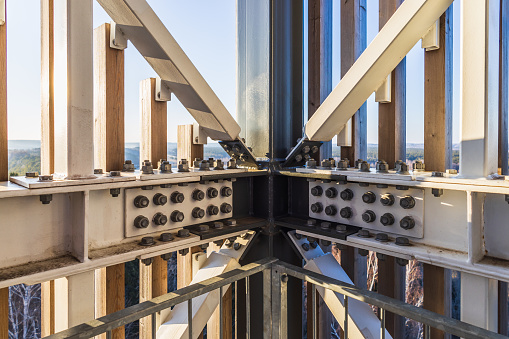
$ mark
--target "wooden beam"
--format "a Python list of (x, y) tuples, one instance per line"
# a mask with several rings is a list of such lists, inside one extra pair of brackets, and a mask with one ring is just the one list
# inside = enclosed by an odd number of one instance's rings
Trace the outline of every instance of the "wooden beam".
[[(395, 160), (406, 160), (406, 62), (404, 58), (391, 74), (391, 103), (379, 103), (379, 124), (378, 147), (378, 159), (382, 159), (388, 162), (390, 168), (394, 168)], [(379, 0), (379, 29), (381, 30), (402, 2), (402, 0)]]
[(7, 288), (2, 288), (4, 289), (0, 289), (0, 339), (8, 339), (9, 337), (8, 333), (9, 327), (9, 304), (8, 300), (9, 296), (9, 289)]
[(7, 112), (7, 36), (7, 19), (4, 25), (0, 25), (0, 181), (4, 181), (8, 180), (9, 173), (8, 172), (8, 135)]
[(95, 126), (95, 167), (100, 168), (106, 171), (118, 170), (122, 170), (124, 159), (124, 149), (125, 145), (124, 130), (124, 51), (110, 47), (110, 23), (105, 23), (94, 30), (94, 104)]
[(41, 284), (41, 337), (45, 337), (55, 333), (55, 281), (53, 280)]
[[(423, 308), (440, 314), (445, 314), (445, 276), (443, 268), (427, 264), (423, 264), (423, 292), (424, 296), (423, 301)], [(430, 332), (430, 338), (444, 338), (444, 332), (434, 328), (432, 328)]]
[(204, 146), (197, 144), (193, 144), (193, 125), (192, 124), (188, 125), (178, 125), (177, 136), (177, 160), (186, 159), (191, 165), (194, 158), (199, 158), (203, 159), (204, 155)]
[(425, 52), (424, 59), (425, 82), (424, 85), (424, 161), (426, 165), (426, 170), (431, 171), (439, 171), (443, 172), (448, 168), (452, 168), (452, 64), (452, 40), (453, 36), (452, 29), (452, 14), (449, 10), (440, 17), (440, 48), (435, 50)]
[[(354, 0), (352, 1), (341, 1), (340, 6), (341, 18), (340, 22), (341, 26), (341, 78), (343, 78), (355, 61), (366, 48), (367, 36), (367, 29), (366, 12), (367, 4), (366, 0)], [(351, 119), (351, 132), (352, 146), (348, 147), (344, 146), (341, 147), (341, 158), (345, 158), (349, 159), (352, 165), (356, 159), (361, 158), (366, 159), (367, 155), (367, 107), (365, 103), (354, 115)]]
[[(110, 314), (116, 312), (125, 308), (125, 263), (114, 265), (106, 268), (106, 314)], [(112, 339), (123, 339), (125, 336), (125, 331), (123, 326), (118, 328), (117, 328), (112, 331)]]
[(41, 173), (48, 174), (54, 173), (54, 104), (54, 35), (53, 31), (54, 25), (54, 8), (53, 4), (54, 0), (41, 0)]
[(140, 163), (146, 160), (150, 160), (155, 168), (160, 159), (167, 159), (167, 103), (164, 101), (156, 101), (155, 96), (156, 78), (144, 79), (140, 84), (141, 116), (142, 127), (141, 136)]
[(154, 261), (152, 265), (152, 294), (153, 298), (163, 295), (168, 293), (167, 283), (168, 279), (168, 262), (160, 257), (162, 256), (154, 257)]
[[(140, 259), (139, 264), (139, 303), (152, 299), (152, 265), (145, 265)], [(147, 317), (139, 319), (139, 339), (148, 339), (152, 338), (152, 322), (151, 317)]]

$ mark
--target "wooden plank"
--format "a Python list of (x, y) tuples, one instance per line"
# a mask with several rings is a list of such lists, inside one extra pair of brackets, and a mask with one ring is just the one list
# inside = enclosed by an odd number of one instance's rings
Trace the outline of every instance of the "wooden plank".
[(9, 300), (8, 302), (9, 294), (9, 289), (7, 288), (2, 288), (4, 289), (0, 289), (0, 339), (8, 339), (9, 337), (8, 333), (9, 327)]
[(150, 78), (140, 82), (141, 129), (140, 163), (146, 160), (150, 160), (155, 168), (159, 160), (167, 158), (167, 103), (164, 101), (155, 101), (155, 94), (156, 78)]
[(168, 293), (167, 283), (168, 279), (168, 262), (160, 257), (162, 256), (154, 257), (154, 261), (152, 265), (152, 294), (153, 298), (163, 295)]
[[(118, 311), (124, 309), (125, 305), (125, 263), (114, 265), (106, 268), (106, 314), (110, 314)], [(125, 336), (125, 331), (124, 326), (117, 328), (112, 331), (112, 339), (123, 339)]]
[[(379, 103), (379, 124), (378, 147), (378, 159), (382, 159), (388, 162), (390, 168), (393, 168), (396, 160), (405, 160), (406, 156), (406, 63), (404, 58), (391, 74), (391, 103)], [(383, 27), (402, 2), (402, 0), (379, 0), (379, 30)]]
[(110, 23), (105, 23), (94, 30), (94, 104), (95, 126), (95, 167), (100, 168), (106, 171), (117, 170), (122, 170), (124, 159), (124, 149), (125, 145), (124, 130), (124, 51), (116, 49), (110, 48)]
[(41, 283), (41, 337), (45, 337), (54, 334), (54, 281), (49, 281)]
[[(445, 276), (443, 268), (427, 264), (423, 264), (423, 291), (424, 295), (423, 302), (423, 308), (440, 314), (445, 314)], [(430, 332), (430, 338), (444, 338), (444, 332), (434, 328), (432, 328)]]
[[(140, 259), (139, 264), (139, 303), (152, 299), (152, 265), (145, 265)], [(152, 327), (151, 329), (152, 322), (151, 317), (146, 317), (139, 320), (139, 339), (152, 339)]]
[[(343, 78), (350, 68), (366, 47), (367, 36), (366, 7), (366, 0), (354, 0), (352, 1), (341, 1), (340, 6), (341, 18), (340, 22), (341, 26), (341, 77)], [(349, 159), (352, 165), (356, 159), (361, 158), (366, 159), (367, 155), (367, 107), (365, 103), (354, 115), (351, 120), (351, 132), (352, 146), (348, 147), (345, 146), (341, 147), (341, 158), (345, 158)]]
[(192, 162), (195, 158), (199, 158), (203, 159), (204, 155), (204, 146), (202, 145), (193, 144), (193, 125), (192, 124), (188, 125), (178, 125), (177, 134), (177, 158), (180, 162), (181, 159), (187, 159), (190, 164), (192, 164)]
[(54, 48), (54, 35), (53, 31), (54, 23), (54, 8), (53, 4), (54, 0), (41, 0), (41, 173), (46, 174), (54, 173), (54, 153), (55, 149), (54, 138)]
[(452, 166), (452, 50), (452, 15), (448, 12), (440, 17), (440, 48), (432, 51), (426, 51), (424, 56), (425, 66), (424, 103), (424, 161), (426, 165), (426, 170), (431, 171), (444, 171)]
[(6, 23), (0, 26), (0, 181), (4, 181), (8, 180), (8, 135), (7, 112), (7, 36), (7, 18)]
[[(396, 294), (395, 287), (395, 262), (394, 257), (389, 256), (385, 256), (385, 260), (378, 260), (378, 277), (377, 292), (388, 297), (395, 298)], [(395, 315), (390, 312), (386, 312), (386, 329), (393, 337), (397, 338), (400, 336), (395, 336)]]

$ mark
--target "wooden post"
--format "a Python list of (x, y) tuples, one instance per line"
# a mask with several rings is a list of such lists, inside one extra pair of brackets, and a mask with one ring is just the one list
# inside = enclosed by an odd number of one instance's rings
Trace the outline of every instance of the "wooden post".
[(53, 4), (54, 0), (41, 0), (41, 173), (46, 174), (54, 173), (54, 81), (54, 36), (53, 32), (54, 22), (54, 8)]
[[(353, 0), (351, 1), (340, 1), (341, 11), (341, 77), (343, 77), (347, 72), (366, 47), (367, 37), (367, 29), (366, 12), (367, 0)], [(344, 146), (341, 147), (341, 158), (349, 158), (351, 166), (357, 158), (367, 159), (367, 107), (365, 102), (351, 119), (351, 132), (352, 146), (348, 147)]]
[(168, 275), (168, 262), (160, 256), (156, 256), (158, 257), (154, 257), (154, 261), (152, 265), (152, 297), (154, 298), (168, 293), (167, 283)]
[(41, 337), (45, 337), (55, 333), (55, 281), (53, 280), (41, 284)]
[(125, 145), (124, 130), (124, 50), (110, 48), (110, 23), (105, 23), (94, 30), (94, 104), (95, 126), (95, 167), (100, 168), (106, 171), (118, 170), (122, 170), (124, 159), (124, 149)]
[[(106, 268), (106, 314), (110, 314), (120, 310), (124, 309), (125, 305), (125, 264), (123, 263), (121, 264), (114, 265)], [(112, 331), (112, 339), (123, 339), (125, 336), (125, 331), (123, 326), (118, 328), (117, 328)]]
[(140, 161), (150, 160), (155, 168), (160, 159), (167, 159), (167, 103), (164, 101), (155, 101), (156, 81), (154, 77), (140, 82), (140, 99), (142, 132), (141, 135)]
[[(8, 180), (8, 160), (7, 109), (7, 55), (6, 32), (6, 22), (5, 24), (0, 26), (0, 109), (0, 181), (4, 181)], [(0, 339), (8, 339), (9, 310), (8, 297), (9, 293), (8, 288), (0, 289)]]
[[(139, 264), (139, 303), (152, 299), (152, 271), (153, 265), (145, 265), (140, 259)], [(152, 321), (151, 317), (147, 317), (139, 319), (139, 339), (147, 339), (152, 338)]]
[(204, 155), (204, 146), (200, 144), (193, 144), (193, 125), (192, 124), (188, 125), (178, 125), (177, 136), (177, 158), (179, 162), (182, 159), (186, 159), (191, 165), (194, 158), (199, 158), (203, 159)]
[[(406, 63), (404, 58), (391, 74), (391, 103), (379, 103), (379, 125), (378, 148), (378, 159), (384, 160), (388, 162), (390, 168), (393, 168), (396, 160), (406, 160)], [(381, 29), (400, 5), (403, 0), (379, 0), (379, 29)]]
[[(424, 160), (427, 171), (444, 171), (452, 166), (452, 94), (453, 30), (452, 5), (440, 18), (440, 34), (439, 38), (440, 48), (435, 50), (425, 52), (424, 117)], [(448, 293), (447, 283), (451, 281), (446, 276), (449, 272), (440, 267), (427, 264), (423, 264), (423, 307), (434, 312), (447, 315), (446, 300), (451, 297)], [(444, 332), (432, 328), (430, 334), (431, 338), (444, 338)]]
[(0, 289), (0, 339), (8, 339), (9, 337), (8, 333), (9, 327), (9, 304), (8, 300), (9, 296), (9, 289), (7, 288), (4, 288)]

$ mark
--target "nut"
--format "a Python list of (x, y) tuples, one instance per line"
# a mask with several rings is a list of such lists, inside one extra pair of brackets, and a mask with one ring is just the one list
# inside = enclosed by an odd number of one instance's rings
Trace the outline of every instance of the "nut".
[(52, 200), (52, 194), (43, 194), (45, 195), (40, 195), (40, 200), (42, 203), (43, 204), (49, 204)]
[(110, 193), (112, 197), (118, 197), (120, 194), (120, 188), (112, 188), (111, 190), (110, 188)]
[(164, 160), (160, 162), (159, 167), (159, 171), (162, 173), (172, 173), (171, 164), (169, 161)]
[(177, 233), (177, 237), (183, 238), (185, 237), (189, 237), (190, 235), (190, 233), (188, 229), (179, 229)]
[(142, 173), (145, 174), (153, 174), (153, 167), (151, 161), (147, 160), (146, 159), (143, 163), (142, 168)]
[(378, 160), (376, 164), (376, 172), (379, 173), (389, 173), (389, 167), (387, 162), (383, 160)]
[(137, 195), (139, 196), (135, 197), (134, 202), (135, 207), (140, 208), (144, 208), (148, 207), (150, 203), (149, 199), (145, 196), (141, 195)]
[(235, 242), (233, 246), (234, 250), (238, 251), (242, 246), (240, 243), (236, 242)]
[(184, 219), (184, 214), (181, 212), (177, 210), (173, 211), (170, 217), (170, 219), (174, 222), (182, 222)]
[(310, 159), (306, 161), (306, 163), (305, 167), (308, 168), (316, 168), (317, 164), (316, 160), (312, 159)]
[(395, 221), (394, 216), (390, 213), (386, 213), (381, 216), (380, 221), (382, 225), (387, 226), (393, 225)]
[(217, 221), (213, 223), (212, 226), (215, 229), (219, 229), (223, 227), (225, 225), (221, 222)]
[(219, 159), (215, 161), (214, 166), (214, 170), (224, 170), (224, 165), (221, 159)]
[(125, 172), (133, 172), (135, 171), (135, 167), (131, 160), (125, 160), (122, 171)]
[(136, 217), (134, 221), (134, 226), (141, 229), (143, 228), (147, 228), (150, 224), (150, 222), (148, 218), (142, 215), (140, 215)]
[(158, 193), (154, 195), (153, 200), (154, 204), (157, 205), (162, 206), (166, 204), (168, 200), (167, 196), (163, 194), (159, 193)]
[(348, 189), (343, 190), (340, 194), (341, 199), (345, 201), (349, 201), (353, 199), (354, 195), (353, 191), (352, 190), (347, 188)]
[(103, 169), (94, 169), (94, 174), (103, 174)]
[(330, 205), (325, 208), (325, 214), (328, 216), (333, 216), (337, 214), (337, 209), (334, 205)]
[(193, 200), (197, 201), (201, 201), (205, 198), (205, 194), (202, 190), (196, 189), (195, 189), (192, 194), (192, 196)]
[(362, 172), (370, 172), (370, 164), (366, 161), (362, 161), (359, 165), (359, 171)]
[(35, 178), (39, 176), (38, 172), (26, 172), (25, 177), (28, 178)]
[(158, 225), (156, 226), (161, 226), (165, 225), (168, 221), (168, 217), (162, 213), (159, 212), (154, 215), (153, 220), (154, 224)]
[(370, 231), (366, 229), (362, 229), (357, 233), (358, 237), (365, 238), (370, 238), (371, 236), (370, 232), (368, 232)]
[(235, 219), (229, 219), (227, 220), (226, 221), (226, 225), (231, 226), (235, 226), (237, 223)]
[(364, 256), (364, 257), (368, 255), (369, 253), (369, 251), (364, 249), (358, 249), (358, 252), (360, 256)]
[(211, 205), (207, 207), (207, 214), (211, 216), (214, 216), (219, 214), (219, 209), (218, 207), (214, 205)]
[(110, 172), (109, 176), (112, 177), (119, 177), (121, 176), (121, 172), (119, 171), (110, 171)]
[(227, 169), (235, 169), (237, 168), (237, 164), (235, 158), (234, 160), (233, 158), (229, 160), (227, 164)]
[(410, 246), (411, 244), (408, 238), (404, 237), (397, 237), (396, 240), (396, 245), (401, 246)]
[(400, 220), (400, 227), (407, 230), (412, 228), (415, 227), (415, 220), (410, 216), (405, 216), (404, 218)]
[(168, 242), (173, 240), (174, 238), (172, 233), (162, 233), (160, 236), (159, 240), (163, 242)]
[(325, 192), (326, 197), (331, 199), (337, 197), (338, 193), (337, 189), (333, 187), (329, 187)]
[(308, 219), (307, 222), (307, 226), (315, 226), (316, 224), (316, 220), (314, 219)]
[(415, 161), (413, 165), (413, 171), (424, 171), (425, 169), (425, 165), (422, 161), (418, 160), (419, 161)]
[(202, 224), (203, 225), (199, 225), (198, 228), (200, 232), (204, 232), (209, 230), (210, 229), (208, 225)]
[(179, 161), (178, 168), (178, 172), (189, 172), (189, 165), (187, 159), (183, 159)]
[(226, 186), (222, 187), (220, 192), (221, 194), (221, 196), (225, 197), (229, 197), (231, 196), (233, 192), (232, 188), (228, 187), (229, 186)]
[(144, 246), (150, 246), (155, 244), (154, 238), (152, 237), (143, 237), (140, 242), (139, 245)]
[(321, 166), (322, 167), (328, 169), (332, 168), (331, 167), (331, 163), (329, 159), (324, 159), (323, 161), (322, 159)]
[(215, 198), (217, 197), (219, 193), (217, 189), (213, 187), (211, 187), (207, 189), (207, 197), (210, 198)]
[(377, 235), (376, 233), (375, 240), (382, 242), (385, 242), (389, 241), (389, 238), (387, 234), (385, 233), (378, 233)]
[(340, 216), (343, 218), (348, 219), (352, 217), (353, 213), (352, 209), (349, 207), (345, 207), (340, 210)]
[(337, 169), (340, 170), (347, 170), (349, 165), (348, 160), (346, 159), (342, 159), (344, 160), (339, 160), (337, 163)]
[(49, 182), (53, 181), (53, 175), (40, 175), (39, 177), (39, 181), (42, 182)]
[(408, 169), (408, 165), (404, 162), (402, 162), (399, 166), (396, 173), (402, 175), (407, 175), (409, 174)]
[(376, 220), (376, 216), (375, 212), (371, 211), (372, 210), (367, 210), (362, 214), (362, 218), (364, 222), (369, 223), (374, 222)]
[(193, 218), (198, 219), (200, 219), (204, 217), (205, 215), (205, 211), (199, 207), (195, 207), (192, 211), (192, 214)]
[(320, 186), (316, 186), (312, 188), (311, 189), (311, 195), (317, 197), (322, 195), (323, 193), (323, 188)]
[(330, 229), (331, 225), (331, 223), (329, 222), (323, 222), (320, 224), (320, 228), (323, 229)]
[(202, 160), (199, 164), (199, 170), (202, 171), (206, 171), (210, 170), (210, 165), (209, 161), (205, 160)]
[(183, 203), (185, 199), (185, 198), (184, 194), (178, 191), (176, 191), (171, 194), (170, 199), (173, 203)]
[(221, 203), (220, 210), (221, 212), (227, 214), (232, 212), (232, 207), (231, 205), (227, 203), (223, 203), (222, 205)]

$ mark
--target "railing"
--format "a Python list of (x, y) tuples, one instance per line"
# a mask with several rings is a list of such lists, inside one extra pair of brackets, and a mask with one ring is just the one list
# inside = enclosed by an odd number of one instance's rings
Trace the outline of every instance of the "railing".
[[(192, 338), (192, 304), (192, 299), (204, 294), (219, 289), (220, 294), (224, 287), (243, 279), (246, 281), (246, 317), (250, 320), (249, 277), (263, 271), (263, 328), (264, 338), (285, 338), (288, 328), (287, 315), (287, 283), (290, 276), (312, 284), (312, 297), (315, 301), (317, 286), (336, 292), (344, 296), (345, 320), (341, 327), (348, 339), (348, 300), (352, 298), (380, 308), (381, 323), (380, 330), (380, 337), (385, 338), (385, 315), (386, 311), (420, 322), (424, 325), (426, 337), (429, 338), (430, 328), (436, 328), (450, 334), (465, 338), (508, 338), (497, 333), (417, 307), (377, 293), (360, 289), (354, 286), (286, 263), (273, 258), (266, 258), (201, 282), (178, 290), (86, 323), (71, 328), (47, 337), (51, 339), (62, 338), (88, 338), (105, 333), (110, 339), (112, 330), (148, 316), (152, 316), (152, 337), (156, 338), (156, 320), (158, 312), (187, 301), (188, 313), (189, 338)], [(313, 306), (312, 329), (316, 332), (315, 302)], [(250, 337), (250, 321), (247, 321), (246, 336)], [(219, 298), (220, 315), (222, 313), (222, 298)], [(220, 335), (222, 339), (222, 321), (220, 321)]]

